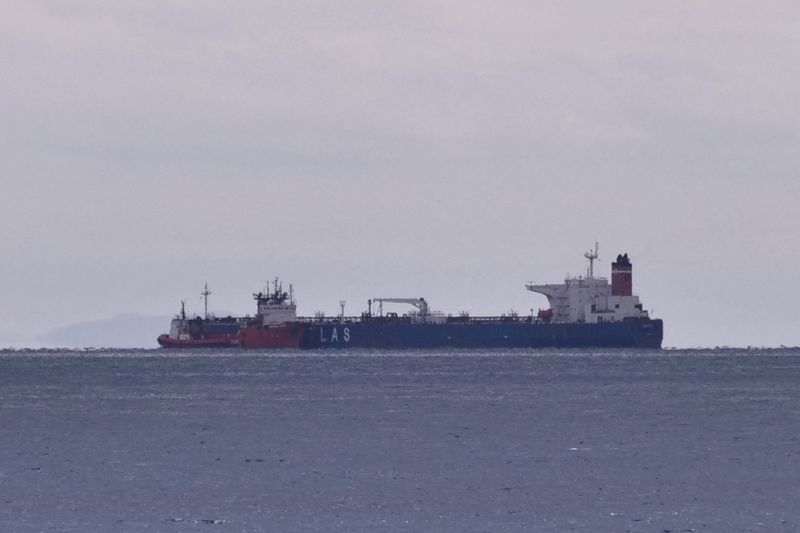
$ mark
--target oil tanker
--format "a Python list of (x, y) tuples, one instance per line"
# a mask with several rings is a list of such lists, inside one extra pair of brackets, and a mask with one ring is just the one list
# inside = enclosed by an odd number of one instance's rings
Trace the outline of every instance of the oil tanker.
[[(594, 250), (584, 254), (589, 263), (585, 276), (568, 277), (560, 284), (525, 284), (528, 290), (546, 296), (550, 307), (523, 317), (514, 312), (499, 316), (470, 316), (464, 313), (454, 316), (432, 311), (425, 298), (374, 298), (367, 301), (367, 309), (360, 316), (348, 317), (344, 315), (344, 304), (338, 317), (298, 317), (291, 287), (287, 294), (276, 278), (271, 291), (254, 294), (257, 304), (257, 316), (234, 319), (186, 319), (184, 311), (173, 320), (170, 334), (159, 336), (159, 343), (166, 347), (192, 347), (293, 348), (310, 349), (363, 348), (469, 348), (616, 347), (660, 348), (663, 337), (663, 320), (651, 318), (632, 289), (633, 266), (627, 254), (620, 254), (612, 264), (611, 280), (594, 276), (594, 261), (598, 259), (597, 245)], [(386, 303), (410, 305), (411, 310), (401, 315), (382, 311)]]

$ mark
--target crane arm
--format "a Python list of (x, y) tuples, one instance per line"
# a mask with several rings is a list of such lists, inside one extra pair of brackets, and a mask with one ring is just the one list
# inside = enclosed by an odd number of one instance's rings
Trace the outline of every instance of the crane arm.
[(385, 302), (388, 303), (400, 303), (412, 305), (418, 309), (421, 316), (427, 316), (429, 308), (427, 303), (424, 298), (373, 298), (373, 301), (381, 304)]

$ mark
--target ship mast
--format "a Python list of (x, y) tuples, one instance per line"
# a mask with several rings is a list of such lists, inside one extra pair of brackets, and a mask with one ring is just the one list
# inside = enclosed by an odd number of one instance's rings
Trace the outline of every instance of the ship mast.
[(209, 290), (207, 282), (202, 293), (201, 291), (201, 296), (205, 297), (204, 298), (205, 319), (208, 319), (208, 296), (213, 293)]
[(599, 258), (598, 252), (599, 244), (596, 240), (594, 251), (585, 252), (584, 256), (589, 260), (589, 266), (587, 272), (587, 279), (593, 279), (593, 262)]
[(273, 282), (274, 288), (273, 294), (275, 298), (280, 299), (280, 297), (283, 291), (282, 288), (282, 283), (279, 284), (279, 278), (275, 277)]

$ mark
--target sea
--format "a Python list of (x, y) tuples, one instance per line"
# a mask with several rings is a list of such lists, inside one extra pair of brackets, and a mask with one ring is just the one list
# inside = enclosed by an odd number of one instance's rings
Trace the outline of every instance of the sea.
[(776, 532), (800, 530), (800, 348), (700, 350), (319, 351), (312, 352), (57, 350), (0, 352), (0, 532), (566, 532)]

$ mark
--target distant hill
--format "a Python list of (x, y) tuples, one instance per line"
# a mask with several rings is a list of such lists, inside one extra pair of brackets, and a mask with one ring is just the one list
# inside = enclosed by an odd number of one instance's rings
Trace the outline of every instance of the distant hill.
[(102, 347), (125, 348), (153, 348), (158, 347), (156, 339), (159, 334), (168, 332), (171, 316), (152, 316), (133, 314), (125, 314), (104, 320), (84, 322), (56, 329), (38, 338), (49, 345), (68, 348), (98, 348)]

